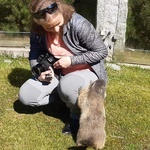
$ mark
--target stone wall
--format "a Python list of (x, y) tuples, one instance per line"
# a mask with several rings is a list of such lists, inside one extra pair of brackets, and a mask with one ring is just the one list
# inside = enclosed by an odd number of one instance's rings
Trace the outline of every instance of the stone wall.
[(123, 50), (125, 45), (125, 44), (126, 24), (128, 11), (128, 0), (74, 0), (75, 7), (77, 11), (78, 12), (90, 21), (95, 27), (103, 39), (104, 40), (109, 52), (109, 54), (107, 58), (108, 62), (112, 60), (112, 56), (114, 52), (115, 49), (119, 50), (117, 49)]
[(109, 53), (107, 60), (110, 61), (112, 60), (112, 56), (114, 51), (114, 49), (124, 49), (125, 43), (126, 25), (128, 10), (128, 0), (97, 0), (97, 21), (96, 28), (97, 30), (100, 34), (105, 42), (106, 45), (108, 49)]

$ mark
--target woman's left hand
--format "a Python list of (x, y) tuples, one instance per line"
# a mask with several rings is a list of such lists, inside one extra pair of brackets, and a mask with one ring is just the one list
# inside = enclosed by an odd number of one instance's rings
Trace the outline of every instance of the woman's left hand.
[(71, 66), (71, 58), (68, 56), (64, 56), (66, 57), (62, 57), (57, 61), (53, 64), (53, 67), (57, 69), (60, 68), (67, 68)]
[(54, 78), (54, 72), (52, 68), (50, 67), (48, 68), (50, 69), (46, 71), (41, 73), (39, 77), (38, 76), (38, 80), (42, 81), (49, 82)]

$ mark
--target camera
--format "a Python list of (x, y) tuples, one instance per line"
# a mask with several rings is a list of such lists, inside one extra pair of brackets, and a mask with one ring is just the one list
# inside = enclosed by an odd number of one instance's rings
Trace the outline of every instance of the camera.
[(40, 76), (41, 73), (49, 69), (49, 67), (52, 67), (53, 69), (53, 64), (59, 59), (56, 58), (52, 55), (48, 53), (44, 54), (41, 54), (38, 59), (37, 58), (38, 64), (36, 66), (32, 67), (32, 74), (36, 77)]

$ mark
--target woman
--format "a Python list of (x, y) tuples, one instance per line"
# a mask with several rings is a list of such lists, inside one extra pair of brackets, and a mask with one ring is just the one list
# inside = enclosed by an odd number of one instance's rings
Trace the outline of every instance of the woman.
[[(100, 78), (107, 82), (107, 77), (103, 61), (106, 57), (108, 52), (103, 42), (100, 38), (98, 34), (91, 23), (83, 17), (75, 12), (73, 7), (64, 3), (60, 0), (31, 0), (30, 4), (30, 8), (33, 19), (33, 25), (31, 30), (30, 41), (30, 48), (29, 59), (32, 70), (34, 77), (26, 81), (21, 87), (19, 93), (19, 98), (22, 103), (26, 105), (35, 106), (41, 106), (50, 103), (56, 98), (54, 96), (57, 91), (61, 99), (65, 102), (67, 107), (69, 107), (70, 111), (70, 126), (67, 125), (63, 130), (63, 133), (73, 133), (77, 132), (79, 125), (79, 121), (80, 113), (79, 109), (77, 105), (78, 94), (80, 89), (86, 87), (91, 83)], [(39, 57), (42, 53), (44, 56), (47, 52), (52, 58), (53, 55), (56, 60), (51, 64), (49, 68), (42, 71), (35, 67), (39, 62)], [(35, 68), (37, 69), (35, 72)]]

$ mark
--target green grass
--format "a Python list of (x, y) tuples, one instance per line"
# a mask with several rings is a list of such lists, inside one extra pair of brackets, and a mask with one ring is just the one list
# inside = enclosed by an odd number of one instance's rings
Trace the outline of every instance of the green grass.
[[(10, 57), (0, 56), (0, 107), (0, 149), (5, 150), (65, 150), (70, 149), (75, 150), (74, 146), (76, 146), (75, 142), (72, 137), (61, 134), (61, 131), (64, 125), (63, 119), (67, 113), (61, 109), (54, 110), (53, 104), (51, 105), (33, 109), (29, 107), (26, 107), (20, 104), (18, 100), (18, 92), (19, 88), (31, 75), (27, 58), (20, 58), (14, 59)], [(150, 70), (142, 69), (135, 67), (130, 67), (122, 66), (120, 71), (115, 71), (110, 68), (107, 68), (108, 71), (109, 81), (107, 89), (107, 96), (105, 104), (107, 120), (106, 126), (107, 134), (107, 138), (106, 145), (104, 150), (149, 150), (150, 148), (150, 87)], [(88, 148), (89, 150), (92, 148)]]

